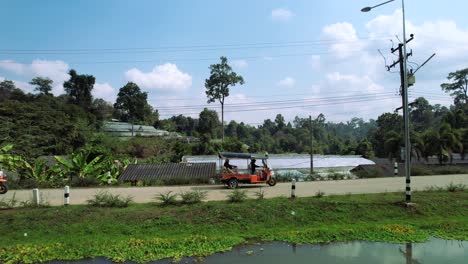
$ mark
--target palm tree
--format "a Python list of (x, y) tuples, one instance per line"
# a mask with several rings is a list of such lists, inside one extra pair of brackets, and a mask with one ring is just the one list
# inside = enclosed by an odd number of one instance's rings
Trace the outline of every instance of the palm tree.
[(440, 128), (439, 131), (441, 144), (443, 147), (447, 152), (450, 160), (450, 164), (452, 164), (453, 160), (453, 152), (456, 151), (462, 152), (463, 148), (463, 145), (461, 140), (462, 136), (461, 134), (461, 130), (455, 129), (447, 123), (442, 123)]
[(384, 139), (384, 144), (385, 152), (389, 154), (389, 158), (392, 159), (395, 157), (398, 157), (398, 155), (400, 148), (402, 140), (402, 138), (401, 134), (396, 132), (397, 131), (390, 131), (385, 134)]

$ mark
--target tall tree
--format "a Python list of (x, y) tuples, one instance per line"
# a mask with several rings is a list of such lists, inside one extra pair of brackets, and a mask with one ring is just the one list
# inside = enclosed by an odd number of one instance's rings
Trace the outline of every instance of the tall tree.
[(91, 93), (95, 83), (95, 77), (91, 75), (80, 75), (73, 69), (69, 71), (70, 79), (63, 84), (65, 91), (70, 98), (70, 101), (74, 104), (78, 105), (88, 110), (91, 107), (93, 98)]
[(454, 97), (454, 101), (455, 105), (468, 104), (468, 68), (449, 73), (447, 79), (452, 83), (443, 83), (440, 87), (446, 92), (450, 92), (450, 95)]
[(151, 114), (152, 110), (149, 106), (147, 102), (147, 93), (141, 91), (137, 84), (129, 82), (120, 89), (114, 107), (118, 112), (119, 117), (124, 121), (131, 121), (132, 123), (136, 121), (142, 122)]
[(208, 98), (208, 103), (216, 102), (214, 101), (218, 100), (221, 104), (222, 116), (222, 138), (224, 142), (224, 106), (225, 98), (229, 96), (229, 87), (238, 84), (244, 84), (244, 78), (231, 70), (233, 69), (228, 65), (226, 57), (221, 57), (221, 63), (217, 64), (213, 64), (209, 67), (210, 69), (210, 75), (209, 79), (206, 79), (205, 82), (206, 94)]
[(38, 91), (42, 94), (47, 95), (49, 95), (52, 89), (52, 85), (53, 81), (52, 80), (48, 78), (36, 77), (29, 82), (29, 84), (36, 86), (34, 90), (37, 91)]
[(219, 123), (218, 115), (215, 111), (204, 108), (204, 109), (199, 115), (199, 121), (198, 125), (197, 130), (200, 134), (200, 136), (204, 137), (209, 140), (210, 139), (214, 138), (216, 134), (216, 130), (218, 129)]

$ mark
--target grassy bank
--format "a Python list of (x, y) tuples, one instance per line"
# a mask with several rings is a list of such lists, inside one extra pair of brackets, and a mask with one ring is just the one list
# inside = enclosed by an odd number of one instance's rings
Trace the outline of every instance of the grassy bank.
[(401, 203), (403, 196), (399, 194), (346, 195), (317, 198), (300, 198), (293, 200), (282, 198), (263, 200), (248, 200), (242, 203), (208, 202), (200, 204), (163, 207), (156, 204), (146, 204), (132, 205), (127, 208), (100, 208), (85, 206), (77, 206), (33, 209), (27, 208), (0, 211), (0, 262), (38, 262), (56, 259), (69, 260), (100, 256), (107, 257), (115, 261), (131, 260), (143, 262), (165, 258), (179, 258), (183, 256), (205, 256), (215, 252), (228, 250), (234, 246), (252, 240), (278, 240), (301, 243), (310, 243), (357, 240), (397, 242), (412, 241), (423, 241), (432, 236), (450, 239), (468, 240), (468, 192), (435, 192), (414, 192), (413, 199), (417, 205), (413, 208), (405, 208)]

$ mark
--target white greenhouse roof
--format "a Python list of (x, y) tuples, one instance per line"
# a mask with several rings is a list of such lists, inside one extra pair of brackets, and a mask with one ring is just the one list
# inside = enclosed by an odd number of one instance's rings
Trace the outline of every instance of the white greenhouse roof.
[[(313, 160), (314, 168), (327, 168), (350, 167), (355, 167), (361, 165), (376, 165), (373, 161), (361, 157), (356, 155), (347, 155), (343, 156), (337, 155), (314, 155)], [(306, 154), (269, 154), (268, 165), (274, 169), (305, 169), (310, 168), (310, 155)], [(208, 162), (220, 163), (218, 157), (214, 155), (206, 156), (208, 155), (202, 155), (200, 156), (184, 156), (182, 159), (183, 162), (195, 163)], [(230, 164), (238, 166), (241, 169), (246, 169), (249, 162), (249, 160), (231, 159)], [(261, 165), (261, 161), (257, 159), (257, 165)]]

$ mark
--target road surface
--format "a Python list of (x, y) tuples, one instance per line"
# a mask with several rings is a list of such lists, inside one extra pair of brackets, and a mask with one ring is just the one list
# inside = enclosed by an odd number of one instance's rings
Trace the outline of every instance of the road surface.
[[(296, 197), (302, 197), (313, 196), (319, 191), (323, 192), (327, 195), (334, 194), (358, 194), (371, 193), (400, 192), (404, 193), (405, 187), (405, 177), (392, 177), (390, 178), (366, 179), (331, 181), (300, 182), (296, 183)], [(204, 186), (180, 186), (158, 187), (113, 187), (91, 188), (70, 188), (70, 204), (86, 204), (87, 200), (100, 191), (108, 191), (114, 194), (119, 194), (125, 196), (132, 196), (134, 202), (139, 203), (153, 202), (156, 195), (169, 192), (179, 193), (194, 190), (207, 191), (207, 196), (206, 200), (227, 200), (227, 194), (231, 191), (220, 185), (206, 185)], [(444, 187), (451, 183), (468, 185), (468, 174), (462, 175), (424, 176), (416, 176), (411, 178), (411, 182), (412, 190), (424, 190), (429, 187), (433, 186)], [(289, 198), (291, 191), (291, 183), (279, 183), (275, 186), (270, 188), (266, 185), (240, 185), (240, 189), (247, 191), (250, 197), (255, 197), (255, 193), (260, 190), (264, 191), (266, 198), (285, 196)], [(64, 199), (64, 193), (63, 189), (40, 189), (41, 198), (51, 205), (63, 205)], [(10, 199), (14, 196), (17, 201), (30, 201), (32, 198), (32, 190), (10, 190), (6, 195), (0, 195), (0, 200), (6, 201)]]

